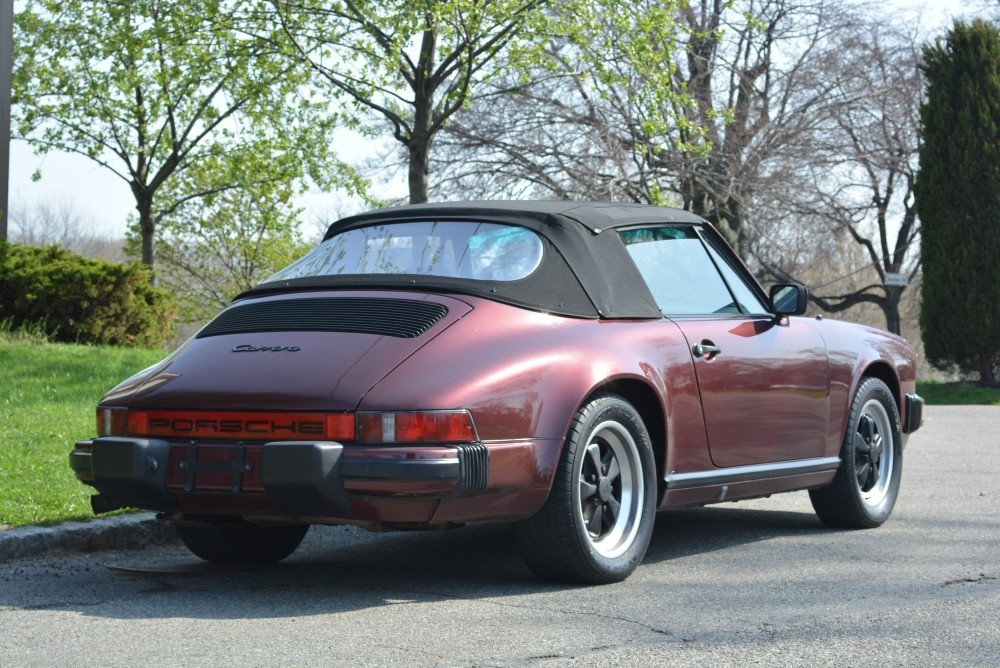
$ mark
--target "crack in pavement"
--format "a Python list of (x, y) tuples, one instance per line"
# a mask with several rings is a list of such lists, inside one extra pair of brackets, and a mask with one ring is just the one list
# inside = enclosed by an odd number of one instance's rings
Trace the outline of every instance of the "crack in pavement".
[[(560, 609), (544, 606), (537, 606), (504, 602), (491, 597), (484, 598), (463, 596), (423, 590), (404, 590), (399, 591), (446, 600), (453, 600), (486, 603), (499, 607), (536, 611), (553, 612), (580, 617), (591, 617), (599, 619), (621, 622), (639, 627), (656, 634), (671, 637), (676, 635), (671, 631), (658, 628), (644, 622), (622, 616), (596, 612)], [(405, 603), (417, 603), (420, 601), (408, 601)]]
[(998, 577), (990, 576), (982, 573), (975, 577), (960, 578), (944, 582), (942, 586), (949, 586), (967, 584), (980, 584), (988, 582), (996, 581)]

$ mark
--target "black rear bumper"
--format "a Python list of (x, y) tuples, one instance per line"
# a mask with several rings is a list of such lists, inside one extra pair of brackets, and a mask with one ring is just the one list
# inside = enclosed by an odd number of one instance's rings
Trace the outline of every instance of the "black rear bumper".
[(106, 498), (92, 497), (92, 504), (95, 514), (125, 507), (132, 507), (162, 511), (172, 511), (176, 505), (176, 498), (166, 492), (167, 467), (170, 445), (165, 440), (112, 437), (104, 437), (88, 441), (78, 442), (70, 457), (70, 465), (79, 479), (94, 485)]
[[(348, 516), (352, 509), (352, 501), (344, 486), (345, 479), (397, 482), (436, 481), (454, 482), (453, 496), (468, 496), (484, 493), (488, 487), (490, 463), (489, 450), (482, 443), (454, 446), (457, 455), (444, 459), (362, 459), (345, 456), (345, 446), (336, 442), (288, 441), (267, 443), (262, 446), (260, 471), (264, 493), (282, 513), (299, 516)], [(169, 513), (177, 508), (179, 493), (195, 491), (190, 484), (179, 490), (167, 488), (171, 444), (165, 440), (121, 437), (102, 437), (77, 443), (70, 455), (70, 465), (80, 480), (94, 486), (102, 494), (92, 499), (95, 514), (129, 506)], [(227, 471), (233, 474), (233, 493), (240, 493), (239, 480), (249, 466), (238, 453), (231, 462), (200, 462), (194, 456), (177, 464), (192, 482), (198, 471)]]

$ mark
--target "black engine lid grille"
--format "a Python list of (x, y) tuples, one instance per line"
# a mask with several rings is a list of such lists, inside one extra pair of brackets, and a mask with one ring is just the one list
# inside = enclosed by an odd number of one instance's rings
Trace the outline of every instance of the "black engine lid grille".
[(197, 334), (197, 338), (228, 334), (292, 331), (313, 331), (363, 333), (413, 339), (422, 334), (443, 318), (448, 309), (442, 305), (430, 302), (398, 299), (344, 298), (304, 298), (297, 299), (261, 302), (235, 306), (222, 313)]

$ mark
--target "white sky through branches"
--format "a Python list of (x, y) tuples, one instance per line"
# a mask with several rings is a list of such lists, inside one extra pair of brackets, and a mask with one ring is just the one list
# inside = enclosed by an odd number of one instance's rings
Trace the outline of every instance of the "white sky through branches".
[[(59, 206), (66, 205), (78, 211), (82, 219), (93, 225), (93, 230), (104, 237), (119, 238), (124, 236), (130, 214), (134, 213), (134, 203), (127, 183), (84, 157), (57, 152), (36, 156), (25, 142), (16, 140), (11, 143), (10, 186), (10, 206), (16, 215), (18, 209), (27, 210), (44, 201)], [(889, 0), (888, 5), (894, 7), (903, 21), (918, 24), (921, 32), (932, 38), (948, 27), (954, 18), (973, 18), (991, 5), (983, 0)], [(350, 213), (362, 206), (338, 194), (311, 193), (302, 198), (308, 235), (316, 231), (307, 228), (320, 218), (330, 222), (338, 214)], [(386, 152), (379, 144), (344, 132), (344, 140), (337, 143), (341, 158), (349, 162), (357, 162)], [(374, 196), (385, 198), (405, 197), (406, 192), (406, 171), (400, 169), (394, 182), (375, 187)], [(36, 182), (31, 177), (38, 170), (43, 178)]]

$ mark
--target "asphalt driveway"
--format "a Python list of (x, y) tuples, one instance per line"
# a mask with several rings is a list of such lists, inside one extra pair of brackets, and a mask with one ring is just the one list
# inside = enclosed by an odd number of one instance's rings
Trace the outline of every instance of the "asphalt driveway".
[(865, 531), (836, 531), (819, 524), (804, 493), (660, 515), (645, 564), (625, 583), (596, 587), (557, 586), (536, 580), (518, 558), (507, 525), (473, 527), (447, 533), (369, 534), (347, 527), (314, 528), (298, 552), (276, 567), (237, 569), (204, 565), (175, 544), (94, 552), (57, 551), (0, 563), (0, 666), (57, 665), (424, 665), (431, 666), (554, 665), (689, 666), (802, 665), (1000, 665), (1000, 408), (996, 407), (930, 407), (924, 428), (912, 438), (904, 458), (903, 483), (895, 514), (883, 528)]

